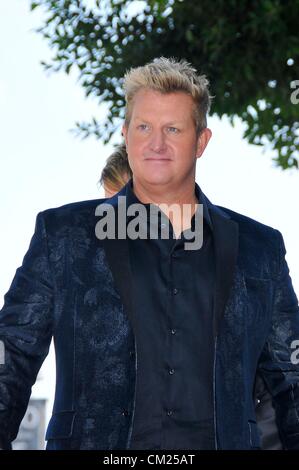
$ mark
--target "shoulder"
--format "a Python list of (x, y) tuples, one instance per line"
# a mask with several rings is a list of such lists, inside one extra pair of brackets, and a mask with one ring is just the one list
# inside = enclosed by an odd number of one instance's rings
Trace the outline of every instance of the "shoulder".
[(238, 224), (240, 243), (243, 241), (252, 246), (252, 248), (256, 248), (260, 245), (260, 248), (276, 252), (283, 244), (283, 238), (281, 233), (275, 228), (265, 224), (250, 217), (221, 206), (214, 206), (217, 213), (230, 219)]
[(244, 235), (263, 238), (264, 237), (268, 238), (269, 237), (276, 238), (281, 236), (280, 232), (274, 228), (263, 223), (248, 216), (223, 206), (214, 204), (210, 201), (204, 193), (202, 193), (203, 202), (208, 207), (211, 217), (216, 217), (219, 221), (224, 219), (228, 219), (234, 222), (238, 225), (239, 234)]
[(42, 220), (42, 222), (45, 226), (47, 230), (56, 229), (62, 227), (73, 227), (76, 225), (87, 226), (91, 223), (94, 224), (95, 218), (95, 212), (98, 205), (107, 201), (109, 198), (100, 198), (102, 199), (97, 199), (74, 202), (63, 205), (58, 207), (50, 208), (40, 212), (37, 216), (37, 221)]
[(235, 222), (239, 224), (239, 230), (244, 233), (253, 233), (260, 234), (273, 235), (277, 234), (278, 230), (257, 220), (243, 214), (234, 211), (225, 207), (219, 206), (213, 206), (217, 208), (217, 212), (222, 215), (226, 216)]
[(73, 215), (82, 214), (86, 212), (89, 213), (94, 210), (95, 210), (98, 205), (108, 200), (108, 198), (100, 198), (96, 199), (81, 201), (74, 202), (62, 205), (62, 206), (51, 208), (49, 208), (41, 212), (45, 218), (56, 216), (60, 217), (68, 215)]

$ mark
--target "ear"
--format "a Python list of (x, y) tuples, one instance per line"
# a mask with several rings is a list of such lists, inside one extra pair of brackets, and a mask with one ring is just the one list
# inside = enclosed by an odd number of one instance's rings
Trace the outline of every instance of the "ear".
[(196, 157), (199, 158), (200, 158), (204, 151), (212, 135), (212, 133), (210, 129), (208, 128), (204, 128), (201, 132), (198, 138), (197, 142)]

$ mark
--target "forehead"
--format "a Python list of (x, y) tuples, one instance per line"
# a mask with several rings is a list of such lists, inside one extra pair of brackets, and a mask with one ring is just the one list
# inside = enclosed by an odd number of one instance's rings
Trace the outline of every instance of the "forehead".
[(178, 92), (162, 93), (158, 91), (147, 89), (140, 89), (134, 96), (132, 101), (131, 116), (134, 119), (143, 119), (154, 116), (157, 118), (162, 115), (168, 116), (168, 117), (186, 120), (190, 117), (194, 107), (194, 102), (192, 97), (187, 93), (179, 91)]

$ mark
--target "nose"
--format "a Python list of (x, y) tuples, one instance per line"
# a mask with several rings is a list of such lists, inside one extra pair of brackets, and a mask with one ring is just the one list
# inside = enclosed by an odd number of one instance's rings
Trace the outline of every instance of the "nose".
[(158, 153), (164, 150), (166, 145), (165, 144), (165, 136), (162, 130), (159, 130), (157, 129), (152, 132), (150, 142), (150, 149), (153, 151)]

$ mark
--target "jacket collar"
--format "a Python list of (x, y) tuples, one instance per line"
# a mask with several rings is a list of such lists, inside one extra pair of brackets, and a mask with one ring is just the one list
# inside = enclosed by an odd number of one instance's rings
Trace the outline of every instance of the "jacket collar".
[[(214, 304), (214, 310), (213, 314), (214, 322), (214, 334), (217, 335), (221, 319), (223, 316), (233, 282), (234, 274), (236, 269), (239, 246), (239, 236), (238, 223), (232, 220), (226, 212), (214, 205), (200, 189), (198, 185), (195, 186), (199, 196), (199, 202), (203, 204), (204, 216), (212, 226), (215, 252), (216, 272)], [(108, 261), (124, 304), (129, 316), (133, 314), (132, 275), (129, 259), (128, 243), (127, 239), (121, 240), (107, 240), (101, 241), (106, 252)], [(132, 197), (131, 179), (119, 192), (104, 202), (111, 204), (116, 208), (118, 204), (118, 196)]]

